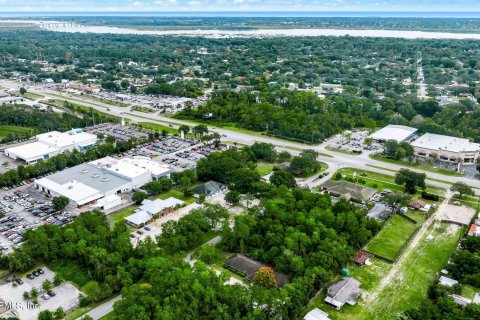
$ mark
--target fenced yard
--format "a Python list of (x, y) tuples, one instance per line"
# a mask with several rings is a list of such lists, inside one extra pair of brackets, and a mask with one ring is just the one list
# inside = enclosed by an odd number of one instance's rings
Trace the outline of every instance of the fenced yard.
[(378, 256), (394, 261), (401, 251), (405, 244), (420, 226), (399, 215), (394, 215), (386, 224), (382, 230), (366, 245), (365, 250)]

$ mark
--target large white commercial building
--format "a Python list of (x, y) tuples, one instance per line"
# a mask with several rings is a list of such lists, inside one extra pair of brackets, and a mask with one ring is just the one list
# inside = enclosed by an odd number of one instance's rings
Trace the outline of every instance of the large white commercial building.
[(385, 142), (390, 140), (394, 140), (400, 143), (412, 139), (415, 135), (418, 129), (406, 126), (400, 125), (389, 125), (376, 132), (369, 136), (374, 140), (380, 142)]
[[(141, 187), (147, 183), (160, 178), (169, 176), (171, 172), (170, 168), (155, 162), (147, 158), (134, 158), (116, 159), (109, 157), (72, 167), (35, 181), (36, 187), (41, 190), (52, 196), (64, 196), (70, 199), (71, 204), (78, 207), (88, 204), (94, 204), (100, 199), (114, 195), (128, 192)], [(112, 207), (105, 203), (101, 207)]]
[(137, 189), (150, 182), (165, 177), (169, 177), (172, 171), (169, 166), (163, 165), (148, 158), (136, 156), (138, 157), (119, 159), (108, 157), (91, 162), (91, 165), (101, 168), (113, 174), (121, 177), (130, 180), (132, 184), (132, 189)]
[(479, 156), (480, 144), (473, 143), (466, 139), (441, 135), (427, 133), (414, 141), (412, 144), (416, 156), (424, 158), (438, 159), (442, 161), (454, 163), (475, 164)]
[(83, 131), (82, 129), (75, 129), (65, 132), (54, 131), (42, 134), (36, 136), (36, 142), (34, 142), (6, 149), (5, 151), (5, 155), (16, 160), (21, 160), (29, 164), (34, 163), (41, 159), (47, 159), (64, 152), (76, 149), (83, 152), (84, 151), (97, 143), (97, 136)]

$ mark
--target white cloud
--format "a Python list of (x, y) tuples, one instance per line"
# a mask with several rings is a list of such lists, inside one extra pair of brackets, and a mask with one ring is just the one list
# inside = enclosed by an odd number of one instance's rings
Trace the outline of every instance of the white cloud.
[(201, 2), (199, 1), (190, 1), (189, 0), (188, 5), (193, 6), (197, 6), (201, 4)]

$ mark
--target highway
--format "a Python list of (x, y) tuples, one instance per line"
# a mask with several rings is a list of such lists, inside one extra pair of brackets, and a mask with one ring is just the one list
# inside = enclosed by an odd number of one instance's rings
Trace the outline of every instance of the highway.
[[(273, 144), (279, 149), (283, 149), (288, 151), (293, 154), (298, 154), (301, 150), (308, 149), (313, 149), (320, 153), (318, 160), (326, 163), (329, 167), (330, 176), (338, 169), (344, 167), (348, 167), (380, 173), (388, 175), (392, 175), (405, 166), (380, 161), (369, 158), (367, 154), (357, 155), (353, 155), (329, 151), (325, 149), (326, 143), (315, 145), (309, 145), (291, 141), (271, 137), (257, 133), (245, 131), (237, 131), (209, 126), (210, 131), (215, 131), (222, 135), (222, 140), (227, 141), (236, 142), (240, 144), (250, 145), (256, 142), (264, 142)], [(166, 117), (158, 114), (153, 114), (131, 111), (129, 107), (121, 107), (103, 103), (85, 96), (72, 95), (38, 87), (29, 86), (27, 90), (30, 92), (42, 95), (47, 99), (63, 99), (89, 107), (105, 113), (109, 113), (136, 122), (148, 122), (177, 128), (181, 125), (197, 125), (194, 122)], [(427, 183), (433, 186), (447, 188), (458, 180), (478, 189), (476, 194), (480, 194), (480, 181), (462, 177), (449, 176), (441, 174), (414, 168), (408, 168), (411, 170), (427, 174)], [(0, 85), (6, 88), (18, 90), (23, 84), (7, 80), (0, 80)], [(323, 182), (325, 179), (314, 181), (309, 181), (308, 186), (316, 186)]]

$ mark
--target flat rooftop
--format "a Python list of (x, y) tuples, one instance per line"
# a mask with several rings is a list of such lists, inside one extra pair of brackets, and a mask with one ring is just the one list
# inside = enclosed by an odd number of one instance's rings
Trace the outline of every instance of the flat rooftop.
[(6, 149), (5, 153), (9, 154), (13, 154), (21, 158), (26, 160), (34, 158), (42, 157), (45, 155), (60, 151), (58, 148), (51, 146), (38, 142), (30, 143)]
[(51, 146), (61, 148), (72, 145), (79, 145), (83, 146), (90, 145), (97, 139), (96, 135), (84, 132), (80, 129), (75, 129), (65, 132), (52, 131), (47, 133), (40, 134), (36, 136), (39, 142), (42, 142)]
[(97, 190), (81, 182), (75, 180), (69, 181), (64, 184), (60, 184), (45, 177), (37, 181), (37, 185), (38, 184), (52, 191), (68, 198), (72, 200), (78, 204), (78, 205), (82, 205), (101, 198), (104, 196)]
[(132, 179), (142, 175), (148, 173), (154, 176), (164, 175), (170, 172), (171, 170), (169, 167), (156, 162), (144, 157), (140, 157), (117, 159), (109, 157), (101, 159), (91, 162), (92, 165), (106, 170), (119, 175)]
[(415, 140), (411, 145), (414, 147), (440, 151), (461, 152), (476, 152), (480, 150), (480, 144), (470, 142), (468, 139), (461, 138), (441, 135), (435, 134), (427, 133)]
[(128, 179), (115, 175), (105, 170), (89, 164), (81, 164), (79, 165), (48, 176), (44, 178), (52, 181), (60, 185), (64, 185), (72, 181), (76, 181), (88, 186), (103, 193), (105, 193), (130, 183)]
[(403, 142), (409, 138), (418, 131), (418, 129), (406, 126), (400, 125), (389, 125), (372, 134), (370, 137), (375, 140), (384, 140), (382, 141), (394, 140), (398, 142)]

